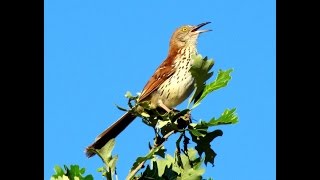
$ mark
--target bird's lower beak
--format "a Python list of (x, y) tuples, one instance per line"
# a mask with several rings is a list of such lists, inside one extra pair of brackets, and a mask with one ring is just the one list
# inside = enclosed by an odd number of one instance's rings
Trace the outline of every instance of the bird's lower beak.
[(202, 23), (194, 27), (194, 30), (193, 28), (191, 32), (203, 33), (204, 32), (213, 31), (211, 30), (200, 30), (200, 28), (212, 22), (206, 22)]

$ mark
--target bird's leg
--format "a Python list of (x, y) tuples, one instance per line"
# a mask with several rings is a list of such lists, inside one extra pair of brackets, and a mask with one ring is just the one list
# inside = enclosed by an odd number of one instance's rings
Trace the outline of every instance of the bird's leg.
[(165, 110), (166, 110), (169, 114), (172, 110), (167, 107), (162, 101), (160, 98), (158, 101), (158, 106), (159, 106)]

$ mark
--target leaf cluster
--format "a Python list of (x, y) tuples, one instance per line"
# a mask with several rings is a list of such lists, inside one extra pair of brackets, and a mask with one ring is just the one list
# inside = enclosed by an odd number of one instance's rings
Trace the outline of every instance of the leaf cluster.
[[(214, 159), (216, 155), (210, 144), (216, 137), (224, 135), (222, 131), (218, 129), (211, 131), (210, 127), (221, 125), (234, 124), (238, 122), (238, 117), (236, 114), (236, 108), (227, 109), (217, 118), (214, 117), (207, 121), (203, 120), (193, 123), (191, 121), (191, 113), (195, 108), (199, 106), (202, 101), (206, 96), (215, 91), (226, 86), (231, 79), (231, 75), (232, 69), (226, 70), (219, 70), (216, 79), (209, 83), (206, 82), (214, 75), (211, 69), (214, 64), (214, 60), (198, 55), (193, 57), (193, 65), (190, 71), (195, 81), (195, 90), (189, 101), (188, 107), (192, 105), (190, 109), (188, 108), (181, 111), (175, 110), (170, 112), (166, 112), (161, 109), (151, 109), (148, 104), (144, 102), (140, 103), (137, 100), (140, 95), (134, 96), (128, 91), (125, 96), (129, 99), (128, 104), (131, 109), (127, 110), (123, 108), (117, 107), (122, 110), (130, 111), (138, 116), (142, 118), (143, 122), (154, 129), (155, 133), (155, 138), (154, 147), (162, 144), (167, 139), (165, 136), (170, 133), (180, 133), (180, 137), (176, 142), (176, 152), (174, 158), (173, 158), (167, 154), (161, 159), (156, 159), (156, 154), (161, 148), (163, 152), (167, 151), (162, 147), (157, 149), (150, 147), (150, 151), (146, 156), (137, 158), (131, 169), (131, 175), (129, 174), (128, 179), (133, 178), (136, 168), (142, 168), (147, 159), (152, 161), (150, 163), (142, 174), (140, 178), (147, 177), (158, 179), (164, 176), (168, 179), (174, 179), (184, 177), (187, 170), (189, 174), (196, 175), (200, 178), (202, 170), (197, 173), (190, 170), (191, 165), (190, 160), (188, 167), (184, 161), (186, 157), (190, 157), (190, 151), (193, 153), (191, 157), (195, 158), (194, 152), (196, 152), (198, 161), (201, 165), (202, 161), (206, 166), (208, 162), (214, 166)], [(193, 149), (189, 147), (189, 142), (190, 140), (184, 132), (188, 131), (192, 141), (196, 144)], [(179, 147), (183, 138), (183, 148)], [(179, 166), (180, 171), (176, 170)]]
[[(195, 123), (192, 122), (191, 113), (199, 106), (203, 99), (213, 92), (226, 86), (231, 79), (231, 73), (234, 69), (223, 70), (219, 70), (215, 79), (212, 82), (206, 83), (214, 74), (211, 70), (214, 65), (213, 59), (203, 58), (200, 54), (192, 57), (194, 62), (190, 70), (195, 82), (195, 90), (189, 101), (187, 108), (180, 111), (174, 110), (167, 112), (162, 109), (151, 109), (148, 102), (138, 102), (139, 94), (134, 96), (128, 91), (125, 95), (128, 100), (129, 109), (118, 106), (116, 107), (123, 111), (128, 111), (133, 114), (142, 118), (143, 122), (154, 129), (155, 135), (153, 145), (149, 144), (149, 152), (145, 155), (137, 158), (132, 167), (126, 179), (156, 179), (160, 180), (165, 179), (177, 179), (181, 180), (190, 179), (201, 179), (205, 171), (201, 166), (202, 164), (207, 165), (209, 162), (213, 167), (216, 154), (210, 143), (218, 137), (224, 135), (220, 129), (211, 130), (212, 127), (223, 125), (234, 124), (238, 122), (238, 117), (236, 113), (236, 108), (225, 109), (218, 118), (213, 117), (209, 120), (200, 120)], [(112, 156), (112, 151), (116, 141), (112, 139), (101, 149), (95, 151), (102, 160), (105, 165), (97, 170), (109, 180), (113, 179), (116, 174), (116, 163), (118, 156)], [(174, 156), (170, 156), (164, 146), (165, 141), (174, 133), (178, 133), (180, 135), (176, 142), (176, 149)], [(81, 178), (83, 177), (79, 175), (84, 173), (84, 169), (76, 171), (78, 173), (70, 173), (70, 171), (75, 171), (73, 167), (65, 173), (59, 168), (55, 169), (56, 173), (53, 177), (61, 177), (72, 174), (76, 174)], [(196, 145), (190, 148), (190, 139)], [(92, 177), (88, 175), (86, 180)], [(146, 164), (148, 160), (150, 164)]]
[(56, 165), (54, 168), (55, 174), (51, 176), (50, 180), (93, 180), (93, 176), (92, 175), (88, 175), (84, 176), (83, 174), (85, 173), (85, 168), (80, 168), (79, 165), (70, 165), (70, 167), (64, 165), (64, 171), (60, 166)]

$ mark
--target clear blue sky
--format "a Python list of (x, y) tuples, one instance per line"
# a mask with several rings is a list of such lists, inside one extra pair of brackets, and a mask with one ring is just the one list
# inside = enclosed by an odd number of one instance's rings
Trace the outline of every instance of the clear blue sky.
[[(152, 1), (60, 0), (45, 0), (44, 45), (45, 51), (45, 92), (44, 113), (45, 117), (44, 128), (44, 179), (49, 179), (54, 172), (54, 165), (77, 164), (87, 169), (86, 173), (94, 174), (95, 179), (102, 179), (96, 168), (103, 166), (101, 161), (97, 156), (87, 159), (84, 153), (85, 147), (94, 141), (95, 137), (122, 114), (114, 105), (126, 106), (127, 101), (124, 96), (126, 91), (139, 92), (157, 67), (167, 55), (169, 39), (173, 31), (181, 25), (188, 24), (194, 25), (208, 21), (213, 22), (205, 27), (214, 30), (201, 35), (198, 42), (198, 52), (215, 59), (213, 70), (234, 68), (233, 77), (228, 86), (208, 96), (193, 113), (193, 118), (207, 120), (213, 116), (218, 117), (224, 109), (236, 107), (240, 122), (236, 125), (220, 126), (225, 135), (216, 139), (211, 145), (217, 154), (214, 167), (208, 166), (204, 177), (212, 177), (217, 180), (275, 180), (276, 135), (275, 131), (276, 127), (275, 54), (275, 0), (228, 0), (178, 1), (166, 0)], [(147, 142), (152, 142), (153, 132), (141, 122), (141, 119), (136, 119), (116, 140), (115, 154), (119, 155), (117, 170), (119, 179), (124, 179), (136, 157), (144, 155), (148, 150)], [(166, 143), (169, 153), (173, 153), (174, 141)], [(186, 108), (185, 103), (177, 107)]]

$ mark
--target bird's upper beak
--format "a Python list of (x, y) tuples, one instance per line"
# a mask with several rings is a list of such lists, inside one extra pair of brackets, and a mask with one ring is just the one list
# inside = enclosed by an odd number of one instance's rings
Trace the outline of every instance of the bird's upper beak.
[(212, 22), (205, 22), (203, 23), (202, 23), (194, 27), (191, 31), (191, 32), (195, 32), (200, 34), (201, 33), (210, 31), (212, 30), (200, 30), (200, 28)]

